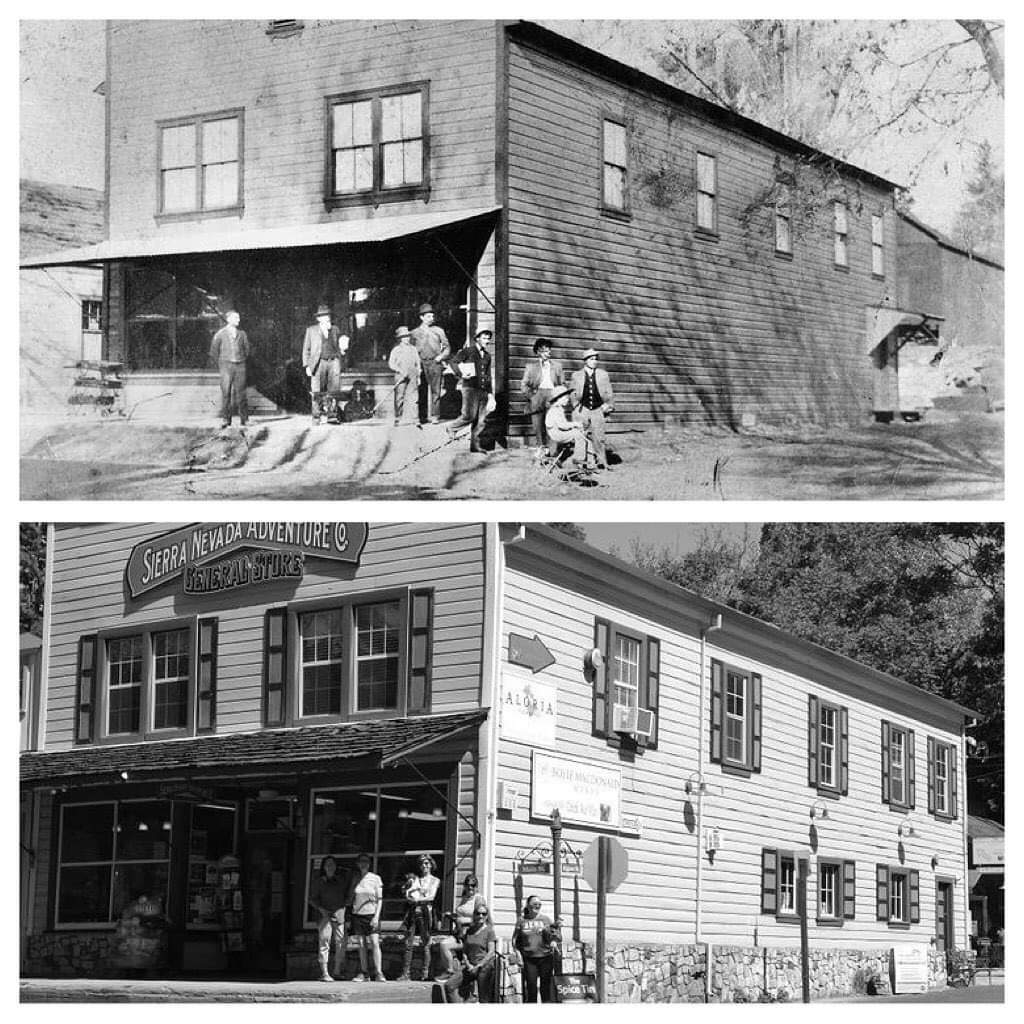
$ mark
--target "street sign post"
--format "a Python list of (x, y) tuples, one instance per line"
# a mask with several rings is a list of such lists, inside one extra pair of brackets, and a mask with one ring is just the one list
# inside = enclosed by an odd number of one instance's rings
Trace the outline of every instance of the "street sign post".
[(581, 866), (583, 877), (597, 893), (596, 973), (597, 991), (597, 1002), (605, 1003), (606, 985), (605, 981), (606, 965), (606, 921), (607, 893), (616, 889), (628, 877), (628, 852), (616, 838), (601, 836), (584, 851)]

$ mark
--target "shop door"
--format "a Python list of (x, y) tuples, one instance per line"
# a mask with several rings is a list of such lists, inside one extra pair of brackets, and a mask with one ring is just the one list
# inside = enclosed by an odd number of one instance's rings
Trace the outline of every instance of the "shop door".
[(936, 885), (936, 912), (935, 916), (936, 938), (936, 947), (939, 952), (948, 952), (953, 950), (954, 946), (953, 923), (953, 888), (951, 883), (939, 881)]
[(877, 345), (872, 354), (875, 370), (873, 408), (877, 419), (887, 422), (899, 411), (899, 379), (898, 375), (899, 355), (899, 346), (896, 332), (892, 331)]
[(291, 851), (291, 842), (288, 837), (268, 836), (248, 836), (244, 858), (243, 879), (245, 894), (245, 964), (252, 973), (280, 976), (284, 974), (283, 950), (287, 937), (287, 900)]

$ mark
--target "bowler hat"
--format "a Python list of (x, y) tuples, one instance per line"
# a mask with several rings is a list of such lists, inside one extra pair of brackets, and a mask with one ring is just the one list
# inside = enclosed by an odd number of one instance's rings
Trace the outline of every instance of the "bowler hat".
[(331, 310), (329, 306), (322, 302), (318, 307), (315, 316), (318, 318), (322, 316), (331, 316)]
[(430, 303), (424, 303), (419, 306), (418, 311), (419, 315), (423, 315), (427, 313), (431, 313), (435, 311)]
[(543, 337), (538, 337), (533, 346), (534, 353), (537, 354), (542, 346), (550, 349), (553, 347), (550, 339)]
[(582, 358), (585, 362), (585, 360), (591, 357), (598, 357), (599, 355), (598, 351), (593, 348), (588, 348), (583, 354)]
[(493, 339), (493, 332), (490, 328), (482, 327), (475, 332), (474, 338), (477, 339), (486, 334)]
[(411, 336), (409, 329), (405, 326), (401, 326), (395, 330), (395, 337), (400, 340)]

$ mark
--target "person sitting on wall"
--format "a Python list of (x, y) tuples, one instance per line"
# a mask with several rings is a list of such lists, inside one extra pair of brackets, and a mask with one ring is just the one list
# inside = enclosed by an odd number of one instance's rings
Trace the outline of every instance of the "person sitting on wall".
[(537, 358), (526, 364), (521, 384), (521, 392), (526, 398), (536, 445), (541, 448), (547, 444), (547, 436), (545, 428), (546, 412), (552, 398), (556, 391), (564, 386), (564, 375), (561, 362), (551, 359), (552, 344), (547, 338), (539, 337), (532, 347)]
[[(353, 980), (364, 981), (371, 977), (374, 982), (385, 982), (381, 967), (380, 920), (383, 898), (383, 883), (381, 878), (370, 870), (372, 858), (366, 853), (361, 853), (356, 860), (359, 873), (351, 892), (351, 930), (359, 944), (360, 972)], [(372, 975), (367, 963), (372, 957)]]
[(423, 952), (423, 962), (420, 980), (427, 981), (430, 977), (430, 941), (433, 928), (433, 906), (441, 880), (435, 876), (436, 864), (430, 855), (422, 854), (418, 861), (419, 875), (408, 877), (404, 893), (407, 907), (403, 923), (406, 933), (406, 941), (402, 972), (398, 980), (410, 980), (415, 936), (419, 935)]
[(557, 456), (559, 446), (573, 444), (572, 462), (577, 466), (583, 467), (587, 464), (588, 448), (586, 433), (582, 425), (572, 418), (574, 407), (574, 393), (572, 389), (567, 389), (552, 396), (545, 418), (545, 424), (548, 437), (548, 451), (553, 456)]
[(571, 379), (576, 403), (579, 408), (578, 415), (595, 453), (598, 469), (607, 469), (607, 457), (605, 445), (606, 422), (605, 417), (614, 410), (614, 396), (612, 386), (607, 372), (597, 367), (599, 355), (595, 348), (585, 350), (583, 357), (583, 368), (574, 372)]
[(444, 916), (450, 923), (450, 933), (440, 942), (440, 957), (444, 970), (450, 973), (455, 971), (455, 952), (461, 948), (462, 938), (472, 924), (475, 911), (479, 906), (487, 904), (484, 898), (479, 892), (479, 883), (475, 875), (467, 875), (464, 880), (462, 894), (454, 912), (448, 912)]
[(322, 861), (319, 874), (312, 885), (309, 900), (317, 915), (319, 980), (325, 982), (334, 981), (328, 967), (332, 945), (334, 950), (333, 970), (335, 977), (340, 978), (342, 974), (346, 947), (345, 922), (345, 908), (347, 900), (347, 885), (337, 872), (337, 861), (329, 854)]
[(497, 954), (497, 939), (493, 928), (489, 922), (489, 911), (485, 902), (478, 902), (474, 908), (471, 922), (462, 935), (462, 981), (459, 987), (459, 994), (463, 1002), (473, 1001), (475, 988), (475, 1000), (481, 1003), (494, 1002), (494, 971)]
[(554, 923), (544, 915), (540, 914), (541, 900), (534, 894), (526, 899), (512, 936), (513, 946), (522, 961), (523, 1003), (535, 1004), (539, 993), (541, 1001), (545, 1003), (553, 1001), (554, 947), (559, 935), (560, 921)]

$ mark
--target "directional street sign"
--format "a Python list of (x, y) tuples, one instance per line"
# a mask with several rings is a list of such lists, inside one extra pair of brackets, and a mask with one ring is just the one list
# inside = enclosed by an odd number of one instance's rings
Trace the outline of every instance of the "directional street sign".
[(532, 638), (512, 632), (509, 637), (509, 644), (508, 657), (510, 663), (529, 668), (534, 675), (554, 663), (556, 660), (540, 638), (535, 633)]

